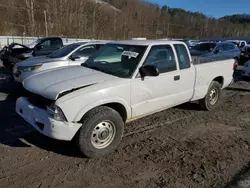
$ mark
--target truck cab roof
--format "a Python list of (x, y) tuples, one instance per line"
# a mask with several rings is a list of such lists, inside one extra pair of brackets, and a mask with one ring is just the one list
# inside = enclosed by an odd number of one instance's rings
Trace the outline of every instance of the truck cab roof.
[(181, 41), (167, 40), (126, 40), (122, 41), (118, 41), (109, 43), (109, 44), (113, 44), (130, 45), (146, 46), (153, 45), (162, 45), (179, 44), (185, 44), (185, 43)]

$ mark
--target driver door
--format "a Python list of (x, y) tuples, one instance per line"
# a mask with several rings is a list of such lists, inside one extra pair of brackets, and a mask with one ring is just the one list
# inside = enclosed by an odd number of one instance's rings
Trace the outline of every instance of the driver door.
[(131, 81), (131, 98), (132, 116), (133, 118), (144, 115), (159, 111), (166, 108), (171, 107), (177, 104), (180, 100), (178, 97), (180, 74), (176, 62), (177, 62), (172, 47), (169, 45), (162, 45), (158, 46), (153, 46), (150, 51), (149, 54), (144, 63), (145, 66), (150, 64), (154, 65), (158, 68), (160, 72), (160, 76), (152, 77), (146, 76), (145, 78), (141, 78), (139, 72), (136, 78)]

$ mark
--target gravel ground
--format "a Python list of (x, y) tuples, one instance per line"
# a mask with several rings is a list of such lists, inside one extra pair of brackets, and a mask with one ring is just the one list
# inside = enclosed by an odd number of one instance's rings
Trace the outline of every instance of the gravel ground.
[(108, 156), (98, 159), (89, 159), (81, 158), (71, 143), (53, 140), (41, 135), (23, 120), (17, 116), (14, 110), (16, 98), (20, 95), (18, 86), (12, 86), (9, 91), (0, 93), (0, 187), (26, 187), (39, 188), (43, 187), (78, 188), (76, 187), (103, 188), (184, 188), (190, 187), (241, 188), (250, 187), (250, 119), (249, 115), (250, 109), (250, 84), (241, 82), (233, 85), (223, 91), (223, 98), (219, 107), (215, 111), (209, 112), (201, 111), (196, 104), (186, 104), (147, 117), (128, 124), (125, 130), (125, 135), (118, 149)]

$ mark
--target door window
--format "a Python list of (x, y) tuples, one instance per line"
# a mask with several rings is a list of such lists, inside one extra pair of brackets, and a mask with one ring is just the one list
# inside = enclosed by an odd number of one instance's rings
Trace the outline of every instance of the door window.
[(50, 45), (51, 41), (49, 40), (44, 41), (40, 46), (43, 48), (41, 49), (47, 49), (51, 47), (51, 43)]
[(53, 39), (51, 40), (50, 41), (50, 47), (55, 48), (60, 48), (62, 46), (61, 41), (62, 40), (57, 39)]
[(74, 53), (75, 56), (83, 57), (87, 57), (91, 56), (96, 50), (95, 47), (95, 45), (87, 45), (89, 46), (85, 46), (81, 48)]
[(160, 73), (163, 73), (172, 71), (177, 70), (175, 57), (171, 46), (167, 45), (165, 46), (153, 46), (150, 51), (148, 56), (145, 62), (145, 65), (154, 65), (158, 68)]
[(40, 44), (42, 45), (40, 45), (43, 49), (54, 48), (59, 48), (63, 45), (61, 45), (61, 41), (58, 39), (51, 39), (47, 40)]
[(215, 51), (222, 52), (223, 50), (222, 45), (218, 45), (215, 49)]

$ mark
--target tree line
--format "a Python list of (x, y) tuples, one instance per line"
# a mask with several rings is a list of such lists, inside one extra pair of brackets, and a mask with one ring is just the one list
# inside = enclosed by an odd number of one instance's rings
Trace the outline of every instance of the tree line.
[(0, 27), (0, 35), (15, 35), (38, 36), (65, 36), (81, 38), (110, 39), (126, 39), (134, 37), (161, 38), (169, 37), (182, 38), (217, 37), (246, 36), (250, 36), (250, 15), (236, 15), (228, 16), (218, 19), (207, 16), (199, 12), (190, 12), (182, 9), (170, 8), (166, 5), (161, 7), (155, 4), (139, 0), (46, 0), (0, 0), (0, 14), (1, 18)]

